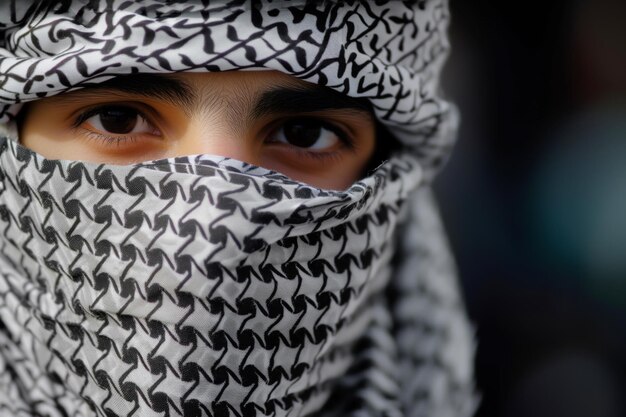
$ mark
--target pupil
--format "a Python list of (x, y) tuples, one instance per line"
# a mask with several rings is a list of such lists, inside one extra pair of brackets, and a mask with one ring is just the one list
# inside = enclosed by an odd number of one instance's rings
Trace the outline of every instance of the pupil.
[(322, 129), (319, 123), (312, 122), (294, 121), (285, 124), (284, 129), (285, 138), (292, 145), (300, 147), (307, 148), (313, 145), (319, 139)]
[(102, 111), (100, 114), (100, 121), (104, 129), (111, 133), (122, 134), (128, 133), (132, 131), (136, 125), (137, 121), (137, 112), (130, 109), (118, 108), (111, 108)]

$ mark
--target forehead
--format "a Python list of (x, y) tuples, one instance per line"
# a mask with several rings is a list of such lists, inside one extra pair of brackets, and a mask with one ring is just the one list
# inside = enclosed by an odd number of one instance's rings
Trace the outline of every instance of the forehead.
[(319, 90), (316, 85), (300, 80), (295, 77), (276, 71), (227, 71), (225, 72), (206, 72), (202, 73), (190, 72), (177, 73), (168, 75), (168, 79), (180, 82), (185, 90), (185, 94), (190, 100), (191, 109), (197, 111), (216, 108), (227, 108), (236, 116), (250, 113), (269, 92), (282, 90), (307, 91)]
[(261, 91), (275, 87), (290, 87), (306, 89), (316, 87), (316, 85), (299, 79), (290, 75), (276, 71), (224, 71), (222, 72), (180, 72), (167, 75), (167, 77), (183, 82), (195, 88), (202, 90), (207, 89), (211, 91), (222, 90), (246, 91), (248, 92)]

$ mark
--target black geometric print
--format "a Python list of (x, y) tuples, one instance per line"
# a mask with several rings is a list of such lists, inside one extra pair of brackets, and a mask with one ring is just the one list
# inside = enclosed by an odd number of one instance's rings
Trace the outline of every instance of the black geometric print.
[[(2, 368), (0, 411), (12, 415), (196, 415), (306, 415), (323, 408), (330, 393), (345, 392), (344, 413), (372, 408), (377, 416), (390, 405), (400, 414), (398, 373), (384, 374), (386, 362), (393, 361), (402, 345), (393, 345), (394, 356), (383, 355), (393, 337), (388, 300), (380, 295), (391, 277), (390, 259), (395, 251), (396, 225), (405, 199), (420, 181), (418, 162), (413, 156), (398, 157), (344, 192), (321, 190), (293, 181), (277, 173), (229, 159), (200, 155), (129, 166), (112, 166), (44, 159), (7, 138), (0, 139), (0, 357)], [(418, 320), (418, 330), (429, 324), (433, 332), (446, 331), (437, 320), (450, 324), (462, 318), (460, 305), (431, 318), (451, 297), (447, 294), (420, 294), (415, 301), (434, 304), (411, 320)], [(425, 366), (420, 357), (407, 356), (415, 379), (422, 372), (438, 374), (445, 379), (466, 381), (446, 367), (453, 357)], [(381, 383), (385, 400), (375, 397), (376, 385), (356, 397), (354, 384), (364, 377), (368, 384)], [(463, 410), (466, 386), (436, 388), (458, 392), (459, 401), (444, 406)], [(419, 344), (446, 344), (426, 332)], [(435, 389), (417, 381), (422, 397)], [(448, 354), (443, 350), (428, 353), (435, 356)], [(409, 347), (409, 354), (423, 352)]]
[(0, 416), (440, 416), (470, 416), (475, 405), (472, 383), (472, 337), (459, 295), (452, 261), (427, 183), (450, 149), (456, 125), (456, 111), (438, 92), (438, 76), (447, 52), (447, 1), (249, 1), (239, 0), (184, 1), (20, 1), (0, 1), (0, 122), (11, 130), (21, 103), (133, 72), (213, 71), (270, 68), (371, 101), (378, 119), (407, 146), (369, 176), (344, 191), (321, 190), (290, 179), (281, 174), (228, 158), (198, 155), (125, 166), (48, 160), (0, 134)]

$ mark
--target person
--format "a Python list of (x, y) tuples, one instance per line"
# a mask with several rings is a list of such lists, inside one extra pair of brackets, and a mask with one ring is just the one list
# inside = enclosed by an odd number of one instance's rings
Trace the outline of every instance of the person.
[(157, 1), (13, 1), (0, 5), (0, 189), (0, 416), (128, 416), (133, 415), (200, 416), (469, 416), (476, 406), (472, 382), (472, 333), (458, 291), (454, 268), (429, 186), (450, 150), (457, 123), (456, 109), (440, 94), (439, 75), (449, 49), (445, 32), (449, 19), (446, 0), (408, 1)]

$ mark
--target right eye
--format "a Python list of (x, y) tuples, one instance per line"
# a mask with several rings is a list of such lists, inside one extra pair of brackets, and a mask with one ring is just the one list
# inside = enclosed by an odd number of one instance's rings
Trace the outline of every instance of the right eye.
[(301, 117), (287, 120), (280, 125), (268, 138), (268, 143), (284, 144), (305, 150), (318, 153), (328, 152), (343, 147), (352, 148), (352, 142), (341, 129), (331, 124), (320, 119), (309, 117)]

